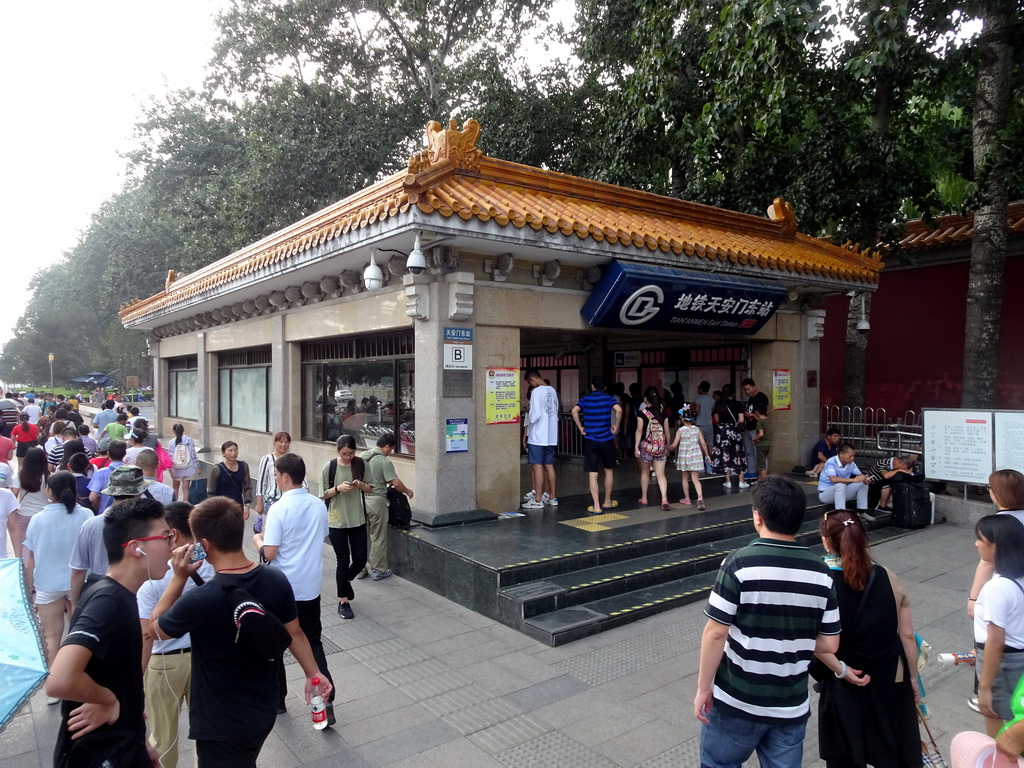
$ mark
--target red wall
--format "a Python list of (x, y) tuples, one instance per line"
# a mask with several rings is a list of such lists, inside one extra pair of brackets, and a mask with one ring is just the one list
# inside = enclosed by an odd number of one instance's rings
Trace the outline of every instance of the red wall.
[[(959, 407), (961, 400), (966, 291), (968, 275), (968, 263), (958, 263), (882, 273), (879, 288), (871, 300), (867, 360), (865, 405), (884, 408), (892, 419), (910, 409), (920, 414), (922, 407)], [(1017, 296), (1024, 277), (1024, 258), (1010, 258), (1006, 264), (1002, 326), (1000, 336), (998, 398), (997, 408), (1024, 409), (1024, 306)], [(845, 361), (845, 320), (849, 300), (843, 295), (826, 299), (825, 335), (821, 342), (821, 390), (822, 404), (841, 404)]]

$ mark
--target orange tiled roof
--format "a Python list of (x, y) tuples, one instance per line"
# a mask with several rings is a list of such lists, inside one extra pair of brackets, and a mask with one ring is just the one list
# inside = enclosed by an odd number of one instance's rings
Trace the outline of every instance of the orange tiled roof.
[[(973, 234), (974, 214), (958, 215), (937, 216), (930, 225), (921, 219), (911, 221), (906, 224), (903, 237), (900, 242), (900, 248), (910, 251), (926, 251), (952, 247), (961, 244), (969, 243)], [(1008, 205), (1008, 237), (1024, 236), (1024, 201), (1017, 201)]]
[(480, 125), (471, 119), (461, 131), (432, 122), (427, 127), (428, 148), (411, 157), (407, 169), (390, 177), (191, 274), (179, 278), (170, 273), (164, 292), (121, 308), (120, 317), (127, 323), (176, 305), (342, 235), (408, 211), (414, 205), (424, 214), (447, 218), (474, 219), (500, 227), (542, 229), (570, 240), (604, 241), (646, 253), (675, 254), (680, 265), (699, 267), (704, 262), (728, 262), (786, 273), (836, 279), (856, 283), (876, 283), (882, 264), (879, 252), (836, 246), (798, 233), (795, 215), (789, 205), (780, 199), (773, 204), (773, 218), (743, 214), (486, 157), (475, 147)]

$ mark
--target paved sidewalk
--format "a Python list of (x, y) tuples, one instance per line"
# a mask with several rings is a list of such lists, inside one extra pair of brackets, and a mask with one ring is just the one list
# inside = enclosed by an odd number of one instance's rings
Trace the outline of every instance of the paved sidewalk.
[[(686, 606), (557, 649), (548, 647), (399, 578), (356, 581), (355, 621), (343, 621), (334, 613), (333, 554), (326, 551), (324, 589), (324, 634), (330, 667), (338, 688), (336, 728), (314, 732), (305, 705), (298, 699), (300, 668), (291, 663), (288, 714), (280, 717), (258, 763), (267, 768), (302, 766), (343, 766), (347, 768), (515, 768), (546, 765), (553, 768), (674, 767), (698, 766), (698, 724), (692, 715), (703, 604)], [(937, 653), (970, 648), (971, 628), (965, 612), (966, 596), (977, 559), (971, 529), (942, 524), (877, 547), (876, 559), (902, 575), (913, 601), (915, 625)], [(982, 717), (965, 707), (972, 681), (970, 669), (940, 669), (934, 661), (923, 675), (933, 732), (948, 762), (950, 737), (960, 729), (983, 729)], [(40, 691), (0, 736), (0, 767), (49, 766), (59, 717)], [(815, 716), (810, 718), (804, 765), (818, 766)], [(183, 728), (180, 766), (193, 765), (193, 751)]]

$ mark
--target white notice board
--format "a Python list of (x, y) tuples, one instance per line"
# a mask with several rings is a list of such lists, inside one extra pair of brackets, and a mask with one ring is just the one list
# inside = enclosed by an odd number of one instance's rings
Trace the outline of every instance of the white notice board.
[(993, 415), (990, 411), (926, 410), (924, 414), (924, 455), (927, 478), (986, 485), (993, 465)]
[(995, 469), (1013, 469), (1024, 473), (1024, 413), (1018, 412), (995, 412)]

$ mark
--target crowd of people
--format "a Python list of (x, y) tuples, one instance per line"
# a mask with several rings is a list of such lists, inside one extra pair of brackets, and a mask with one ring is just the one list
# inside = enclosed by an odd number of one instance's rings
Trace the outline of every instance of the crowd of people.
[[(919, 723), (918, 643), (913, 624), (910, 596), (897, 575), (873, 560), (862, 512), (833, 507), (826, 510), (818, 526), (825, 557), (821, 560), (796, 538), (805, 515), (805, 494), (793, 481), (772, 475), (753, 487), (753, 525), (759, 537), (723, 560), (705, 612), (708, 618), (702, 637), (694, 715), (701, 723), (701, 765), (710, 768), (739, 768), (755, 751), (762, 765), (785, 768), (802, 766), (806, 725), (810, 712), (808, 677), (813, 677), (818, 693), (818, 754), (829, 768), (913, 768), (924, 764)], [(980, 560), (968, 594), (967, 611), (973, 622), (977, 677), (969, 705), (984, 717), (986, 735), (966, 731), (953, 738), (953, 768), (1015, 764), (1024, 749), (1024, 474), (1005, 468), (989, 476), (989, 493), (997, 513), (981, 517), (974, 530)]]
[[(25, 562), (27, 590), (40, 624), (50, 674), (46, 680), (47, 703), (61, 706), (61, 723), (54, 760), (57, 766), (173, 766), (178, 764), (178, 719), (187, 703), (199, 766), (253, 766), (276, 717), (286, 711), (285, 649), (290, 650), (304, 671), (306, 700), (316, 694), (326, 702), (326, 724), (335, 725), (332, 677), (324, 654), (320, 613), (324, 538), (328, 538), (337, 556), (338, 615), (352, 620), (353, 580), (369, 576), (378, 581), (393, 575), (387, 563), (387, 492), (391, 488), (413, 497), (389, 458), (398, 443), (393, 434), (381, 435), (375, 447), (357, 456), (355, 439), (343, 434), (337, 441), (338, 456), (321, 468), (319, 497), (309, 492), (304, 460), (290, 451), (291, 437), (283, 431), (274, 436), (274, 449), (260, 460), (254, 479), (233, 440), (221, 445), (221, 460), (210, 470), (205, 501), (188, 503), (199, 468), (195, 442), (178, 423), (166, 444), (156, 441), (137, 409), (107, 399), (92, 420), (73, 420), (64, 408), (57, 408), (49, 425), (34, 398), (3, 398), (11, 404), (0, 441), (0, 544), (6, 552), (8, 534), (15, 554)], [(243, 538), (252, 507), (256, 512), (253, 540), (259, 560), (244, 555)]]
[[(306, 703), (316, 696), (325, 701), (327, 726), (334, 725), (334, 682), (323, 647), (321, 613), (324, 540), (334, 549), (337, 613), (352, 620), (356, 579), (387, 579), (387, 490), (413, 495), (390, 461), (398, 440), (388, 433), (362, 454), (350, 434), (336, 439), (337, 457), (322, 465), (317, 496), (309, 492), (307, 467), (281, 431), (253, 475), (234, 441), (225, 441), (207, 482), (208, 498), (191, 505), (189, 482), (200, 474), (195, 443), (178, 424), (166, 444), (152, 441), (145, 418), (108, 400), (95, 418), (76, 427), (66, 408), (55, 409), (50, 427), (40, 430), (44, 409), (19, 405), (0, 449), (10, 487), (0, 487), (0, 531), (25, 563), (26, 583), (44, 636), (47, 702), (62, 707), (54, 765), (173, 766), (178, 764), (178, 720), (186, 703), (198, 766), (253, 766), (277, 716), (286, 711), (285, 649), (301, 666)], [(917, 654), (910, 597), (898, 577), (871, 557), (862, 488), (913, 476), (914, 456), (879, 460), (864, 474), (836, 430), (815, 447), (820, 500), (827, 505), (817, 528), (826, 556), (818, 558), (797, 536), (806, 514), (806, 494), (789, 479), (766, 474), (750, 485), (756, 539), (722, 561), (706, 610), (693, 714), (701, 723), (701, 766), (740, 766), (756, 751), (763, 766), (801, 766), (809, 707), (808, 676), (818, 688), (818, 753), (830, 768), (866, 766), (901, 768), (923, 765), (918, 720)], [(1024, 636), (1024, 474), (1002, 469), (989, 477), (989, 492), (997, 513), (983, 517), (974, 529), (979, 561), (967, 600), (977, 655), (976, 690), (969, 703), (984, 717), (987, 738), (1007, 756), (1024, 750)], [(653, 476), (666, 505), (665, 463), (675, 450), (689, 507), (688, 481), (702, 509), (701, 470), (738, 450), (756, 453), (768, 419), (760, 402), (737, 410), (727, 388), (712, 406), (713, 448), (697, 418), (704, 403), (682, 403), (674, 419), (655, 388), (647, 389), (637, 407), (631, 447), (641, 469), (643, 504)], [(612, 472), (627, 410), (597, 376), (571, 414), (585, 440), (593, 512), (615, 508)], [(554, 390), (534, 370), (528, 373), (542, 415), (528, 422), (525, 440), (534, 469), (534, 499), (557, 501), (550, 452), (541, 449)], [(253, 559), (245, 551), (246, 522), (254, 508)], [(17, 436), (32, 435), (32, 444), (19, 453)], [(758, 424), (747, 437), (748, 413)]]
[[(570, 410), (573, 421), (583, 440), (583, 457), (593, 503), (586, 510), (596, 515), (618, 507), (619, 501), (612, 498), (615, 471), (630, 454), (639, 472), (640, 489), (639, 506), (648, 506), (651, 479), (657, 484), (662, 511), (672, 510), (666, 471), (670, 457), (675, 454), (675, 467), (681, 474), (681, 506), (705, 510), (701, 473), (725, 476), (725, 487), (746, 490), (754, 480), (767, 476), (770, 445), (770, 403), (751, 377), (742, 381), (747, 400), (741, 403), (735, 399), (735, 389), (730, 383), (710, 394), (710, 383), (702, 380), (693, 399), (687, 399), (677, 381), (665, 392), (652, 385), (641, 391), (640, 385), (616, 383), (611, 391), (603, 376), (594, 376), (588, 390)], [(559, 437), (559, 394), (537, 369), (529, 369), (525, 375), (528, 405), (523, 420), (522, 446), (531, 467), (532, 487), (524, 497), (520, 510), (542, 510), (546, 505), (559, 506), (555, 460)], [(521, 511), (503, 513), (502, 518), (523, 516)], [(603, 481), (603, 502), (598, 480)], [(692, 484), (695, 498), (689, 498)]]

